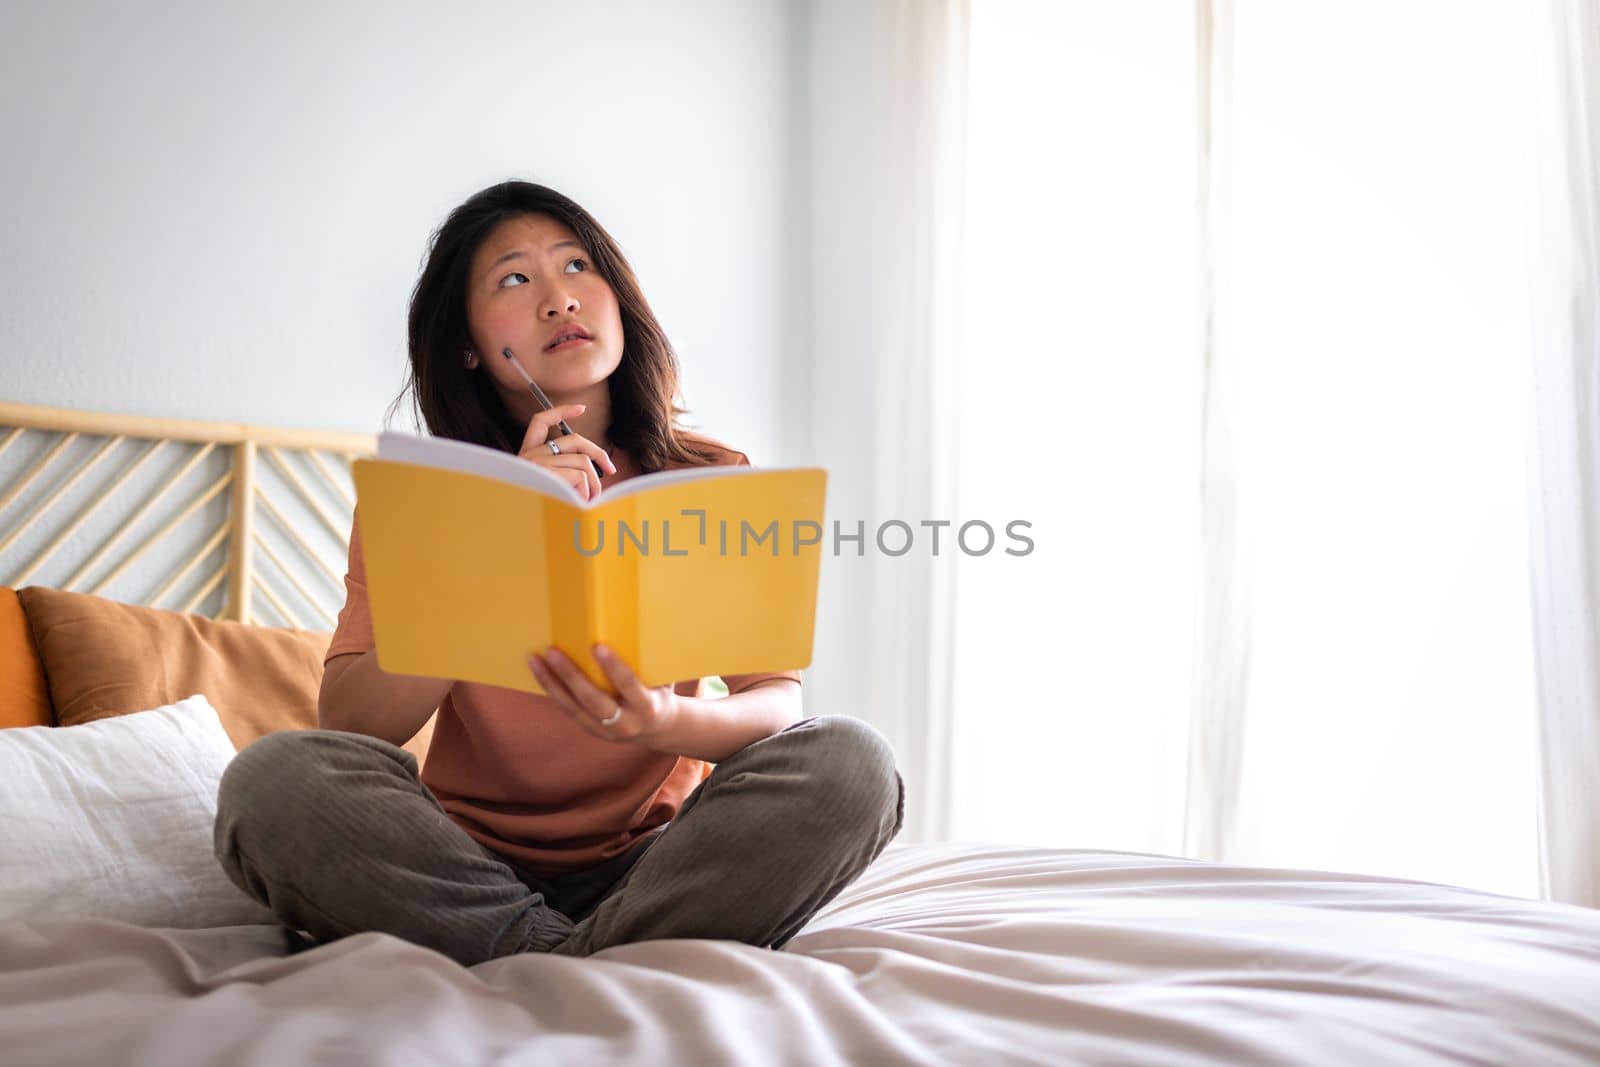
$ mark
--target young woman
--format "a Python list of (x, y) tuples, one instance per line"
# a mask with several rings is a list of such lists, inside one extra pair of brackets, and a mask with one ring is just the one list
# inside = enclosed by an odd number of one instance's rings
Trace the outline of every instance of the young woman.
[[(216, 855), (231, 879), (294, 930), (323, 942), (361, 931), (383, 931), (435, 949), (466, 965), (527, 950), (582, 956), (616, 944), (659, 938), (720, 938), (779, 948), (874, 859), (901, 828), (905, 791), (882, 736), (852, 717), (802, 717), (798, 671), (726, 676), (727, 697), (705, 699), (696, 680), (647, 688), (618, 656), (594, 649), (618, 696), (597, 687), (557, 650), (529, 650), (530, 674), (546, 695), (458, 681), (384, 673), (375, 660), (359, 530), (353, 523), (344, 603), (326, 656), (317, 729), (274, 733), (240, 751), (222, 779), (215, 830)], [(412, 297), (409, 319), (410, 391), (429, 433), (510, 451), (569, 480), (586, 498), (639, 473), (695, 465), (749, 463), (745, 454), (679, 427), (677, 361), (613, 238), (575, 202), (539, 184), (508, 182), (485, 189), (454, 210), (440, 228)], [(403, 747), (438, 709), (424, 768)], [(501, 353), (508, 348), (556, 407), (541, 413), (523, 377)], [(485, 537), (483, 552), (515, 552), (518, 547)]]

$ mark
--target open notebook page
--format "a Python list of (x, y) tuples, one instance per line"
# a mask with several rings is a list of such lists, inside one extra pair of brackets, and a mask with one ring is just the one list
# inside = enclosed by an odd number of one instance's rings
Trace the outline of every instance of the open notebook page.
[(470, 473), (560, 497), (580, 507), (588, 507), (656, 486), (710, 477), (757, 473), (756, 468), (748, 466), (714, 466), (685, 468), (636, 476), (615, 487), (606, 487), (594, 501), (585, 502), (573, 486), (544, 468), (510, 453), (452, 439), (386, 431), (378, 435), (378, 459)]

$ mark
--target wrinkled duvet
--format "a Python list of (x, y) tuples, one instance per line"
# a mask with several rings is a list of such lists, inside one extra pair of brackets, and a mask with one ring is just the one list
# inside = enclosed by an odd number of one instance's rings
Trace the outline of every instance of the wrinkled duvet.
[(583, 960), (523, 954), (464, 969), (438, 954), (383, 934), (364, 934), (291, 955), (277, 926), (165, 931), (97, 920), (35, 920), (0, 924), (0, 1062), (7, 1065), (400, 1063), (443, 1064), (1029, 1064), (1248, 1065), (1500, 1064), (1551, 1067), (1600, 1064), (1600, 912), (1425, 883), (1313, 871), (1240, 868), (1138, 854), (950, 843), (896, 844), (780, 952), (719, 941), (675, 940), (620, 946)]

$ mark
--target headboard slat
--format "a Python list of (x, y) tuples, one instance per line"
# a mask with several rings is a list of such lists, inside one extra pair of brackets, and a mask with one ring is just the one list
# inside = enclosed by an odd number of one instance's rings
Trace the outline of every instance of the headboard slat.
[[(330, 566), (324, 556), (316, 552), (297, 528), (268, 497), (262, 495), (259, 499), (267, 513), (271, 515), (285, 534), (299, 547), (306, 556), (314, 562), (330, 581), (333, 586), (343, 593), (344, 589), (342, 574)], [(341, 559), (340, 564), (348, 562)]]
[[(347, 509), (353, 512), (355, 501), (349, 492), (337, 479), (333, 472), (327, 465), (317, 450), (309, 450), (304, 453), (315, 468), (322, 476), (328, 486), (333, 490)], [(340, 535), (348, 540), (348, 531)]]
[[(302, 624), (295, 614), (332, 629), (345, 595), (343, 580), (354, 501), (351, 463), (376, 451), (376, 435), (104, 413), (0, 401), (0, 511), (13, 506), (25, 512), (13, 521), (0, 516), (0, 572), (12, 586), (44, 584), (161, 608), (178, 599), (181, 610), (259, 623), (255, 606), (264, 601), (268, 617), (295, 628)], [(151, 442), (129, 463), (108, 459), (129, 439)], [(224, 559), (215, 571), (201, 565), (226, 541)], [(264, 569), (255, 562), (258, 549), (271, 565)], [(226, 490), (226, 514), (216, 511)], [(271, 518), (258, 521), (257, 506)], [(184, 481), (198, 475), (199, 488)], [(164, 519), (152, 533), (146, 525)]]
[(269, 459), (289, 483), (336, 538), (346, 538), (348, 533), (348, 522), (341, 522), (333, 517), (297, 473), (292, 470), (277, 450), (268, 446), (265, 450)]
[(200, 507), (216, 496), (233, 481), (233, 472), (229, 471), (218, 478), (206, 489), (191, 499), (185, 507), (145, 540), (94, 586), (87, 591), (92, 594), (102, 595), (110, 584), (151, 548), (159, 542)]
[(8, 585), (14, 588), (22, 586), (94, 513), (96, 508), (104, 504), (157, 453), (168, 443), (163, 440), (155, 440), (108, 486), (82, 508), (72, 522), (57, 535), (50, 543), (43, 547), (23, 569), (8, 579)]
[(4, 497), (0, 499), (0, 512), (4, 511), (12, 501), (21, 495), (53, 461), (61, 453), (75, 441), (78, 435), (74, 433), (64, 434), (50, 451), (42, 457), (23, 475), (12, 485)]
[(254, 536), (254, 547), (259, 547), (277, 568), (279, 573), (300, 593), (303, 600), (322, 616), (330, 630), (334, 628), (336, 620), (300, 580), (278, 555), (267, 540), (263, 538), (258, 530)]
[(229, 531), (229, 526), (225, 524), (218, 527), (206, 544), (196, 552), (154, 593), (148, 599), (148, 605), (159, 608), (168, 593), (202, 560), (211, 554), (222, 541)]
[(206, 443), (202, 448), (198, 449), (179, 470), (167, 478), (155, 492), (149, 495), (135, 513), (126, 519), (112, 535), (70, 576), (59, 587), (68, 590), (74, 589), (87, 572), (93, 569), (150, 510), (180, 481), (215, 448), (215, 443)]

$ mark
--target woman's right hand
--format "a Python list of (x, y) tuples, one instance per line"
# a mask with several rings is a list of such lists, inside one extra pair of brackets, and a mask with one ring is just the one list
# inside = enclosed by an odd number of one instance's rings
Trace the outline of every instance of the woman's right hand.
[[(539, 465), (574, 486), (585, 501), (591, 500), (600, 493), (600, 482), (594, 470), (612, 474), (617, 470), (602, 448), (579, 434), (561, 435), (557, 425), (562, 419), (579, 416), (587, 407), (583, 403), (556, 406), (533, 415), (518, 454), (520, 458)], [(560, 449), (560, 453), (552, 453), (548, 445), (552, 439)]]

